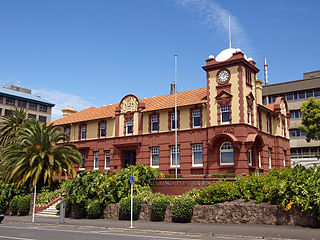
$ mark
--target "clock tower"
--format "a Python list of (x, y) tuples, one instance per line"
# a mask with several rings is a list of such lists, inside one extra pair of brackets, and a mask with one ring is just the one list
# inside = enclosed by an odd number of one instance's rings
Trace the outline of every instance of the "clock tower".
[(229, 48), (224, 50), (215, 58), (211, 55), (206, 61), (206, 66), (202, 67), (207, 73), (207, 108), (208, 112), (207, 117), (208, 126), (215, 126), (242, 123), (257, 126), (257, 118), (256, 83), (256, 75), (259, 71), (252, 58), (248, 58), (240, 49)]

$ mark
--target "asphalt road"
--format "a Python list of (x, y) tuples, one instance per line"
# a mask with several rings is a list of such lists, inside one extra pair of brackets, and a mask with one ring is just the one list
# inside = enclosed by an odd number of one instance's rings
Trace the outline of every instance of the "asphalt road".
[(201, 239), (206, 240), (213, 239), (211, 240), (232, 239), (242, 240), (255, 239), (257, 238), (245, 237), (233, 237), (222, 235), (213, 236), (208, 234), (189, 234), (157, 232), (146, 232), (139, 230), (132, 230), (124, 229), (120, 231), (118, 230), (104, 230), (100, 228), (88, 227), (56, 226), (48, 225), (36, 226), (21, 224), (9, 224), (5, 225), (3, 223), (0, 227), (0, 240), (63, 240), (67, 239), (74, 240), (112, 240), (116, 239), (119, 240), (133, 240), (142, 239), (151, 240), (155, 239), (160, 240), (162, 239), (167, 240), (183, 240), (181, 239), (190, 240)]

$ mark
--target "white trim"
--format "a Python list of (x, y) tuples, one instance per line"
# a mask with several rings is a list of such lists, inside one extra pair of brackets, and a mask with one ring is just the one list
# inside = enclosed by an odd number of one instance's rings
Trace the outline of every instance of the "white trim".
[[(99, 129), (100, 131), (100, 138), (106, 138), (106, 124), (107, 123), (104, 122), (100, 123)], [(102, 130), (101, 125), (104, 124), (105, 136), (101, 136), (101, 128)]]
[[(151, 133), (155, 133), (159, 132), (159, 115), (152, 115), (151, 118)], [(153, 117), (157, 117), (157, 121), (156, 121), (158, 125), (158, 130), (153, 130), (153, 123), (152, 119)]]
[(259, 168), (262, 168), (261, 157), (261, 153), (259, 150), (258, 155), (258, 162)]
[[(81, 140), (86, 140), (86, 137), (87, 133), (86, 135), (87, 126), (83, 125), (81, 126), (80, 139)], [(85, 137), (83, 139), (82, 132), (82, 131), (83, 127), (85, 131), (84, 132)]]
[[(203, 167), (203, 144), (195, 144), (193, 145), (192, 146), (192, 167)], [(201, 145), (202, 149), (202, 164), (195, 164), (194, 161), (194, 154), (195, 152), (193, 150), (193, 146), (195, 146), (196, 145)], [(199, 152), (198, 150), (197, 152)]]
[(286, 167), (286, 152), (287, 151), (283, 150), (283, 166)]
[[(151, 147), (150, 150), (150, 167), (153, 168), (159, 168), (160, 164), (160, 147)], [(159, 154), (158, 152), (159, 156), (159, 165), (152, 165), (152, 155), (153, 157), (152, 150), (154, 148), (158, 148)]]
[[(172, 117), (175, 116), (175, 113), (171, 113), (171, 127), (171, 131), (174, 131), (176, 129), (178, 130), (179, 121), (178, 116), (178, 112), (176, 117), (178, 118), (177, 119), (176, 121), (175, 118)], [(173, 123), (172, 125), (173, 121), (178, 125), (174, 127), (176, 127), (176, 128), (172, 128), (173, 127)]]
[(252, 166), (252, 149), (249, 149), (248, 152), (248, 165), (251, 166)]
[(110, 168), (111, 167), (106, 167), (106, 154), (108, 151), (109, 155), (109, 166), (111, 161), (110, 155), (110, 151), (108, 150), (103, 153), (105, 153), (104, 156), (105, 154), (104, 168), (104, 169), (109, 170)]
[(181, 162), (181, 158), (180, 153), (181, 155), (180, 147), (178, 144), (177, 149), (179, 150), (177, 154), (180, 161), (179, 160), (180, 164), (178, 165), (179, 164), (175, 165), (176, 164), (172, 165), (172, 159), (173, 161), (172, 157), (173, 151), (172, 153), (172, 148), (175, 148), (175, 146), (171, 146), (170, 149), (170, 167), (172, 168), (177, 166), (179, 169)]
[(80, 172), (82, 170), (85, 170), (85, 168), (79, 168)]
[[(126, 122), (126, 136), (129, 136), (133, 134), (133, 120), (132, 119), (128, 119)], [(130, 133), (128, 133), (128, 126), (131, 126), (132, 130), (132, 132)], [(128, 121), (131, 121), (131, 125), (128, 125)]]
[[(100, 162), (99, 155), (99, 151), (94, 151), (93, 153), (94, 157), (93, 161), (94, 160), (94, 170), (98, 170), (99, 168), (99, 160)], [(96, 165), (95, 162), (96, 163), (95, 154), (96, 153), (98, 153), (98, 167), (96, 167)]]
[(269, 169), (272, 169), (272, 149), (270, 148), (268, 148), (268, 159)]
[[(192, 119), (193, 125), (192, 123), (193, 127), (194, 128), (201, 128), (201, 109), (196, 109), (192, 111)], [(199, 126), (195, 126), (194, 123), (195, 123), (194, 119), (195, 117), (199, 117), (200, 119), (200, 125)], [(199, 111), (199, 116), (194, 116), (194, 112), (197, 111)]]
[[(229, 166), (227, 165), (231, 166), (234, 165), (234, 149), (232, 143), (228, 142), (225, 142), (221, 144), (220, 149), (220, 165)], [(231, 150), (231, 149), (224, 149), (223, 153), (224, 152), (231, 152), (233, 153), (233, 163), (222, 163), (221, 158), (221, 151), (222, 153), (221, 149), (224, 144), (227, 144), (228, 143), (232, 145), (232, 152)]]

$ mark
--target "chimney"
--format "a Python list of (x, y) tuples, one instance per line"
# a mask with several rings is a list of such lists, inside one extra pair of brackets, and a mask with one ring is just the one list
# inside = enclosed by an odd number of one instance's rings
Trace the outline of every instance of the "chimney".
[(264, 75), (265, 81), (265, 85), (268, 85), (269, 84), (268, 79), (268, 67), (266, 58), (265, 57), (264, 70)]
[(62, 112), (63, 117), (65, 117), (77, 112), (77, 111), (73, 109), (73, 106), (70, 107), (70, 109), (68, 104), (66, 108), (61, 110)]
[(170, 95), (174, 95), (175, 93), (176, 87), (175, 83), (171, 83)]

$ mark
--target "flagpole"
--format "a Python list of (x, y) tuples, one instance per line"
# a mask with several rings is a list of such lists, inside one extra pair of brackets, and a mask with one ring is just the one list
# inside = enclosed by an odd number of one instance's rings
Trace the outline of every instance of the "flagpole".
[(175, 101), (175, 176), (177, 180), (177, 168), (178, 164), (176, 163), (178, 162), (177, 155), (178, 157), (177, 150), (177, 132), (178, 128), (177, 123), (177, 98), (176, 91), (177, 71), (177, 54), (174, 55), (175, 59), (175, 77), (174, 81)]

